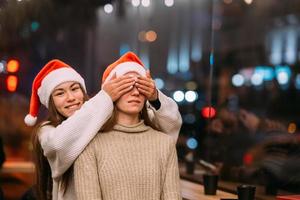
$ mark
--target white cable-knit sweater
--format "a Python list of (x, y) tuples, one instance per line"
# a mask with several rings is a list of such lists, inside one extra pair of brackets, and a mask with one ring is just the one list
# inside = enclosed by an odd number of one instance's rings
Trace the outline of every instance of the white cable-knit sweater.
[[(87, 145), (94, 137), (102, 126), (111, 116), (113, 108), (113, 103), (110, 97), (105, 91), (102, 90), (83, 105), (81, 109), (77, 111), (70, 117), (57, 127), (47, 125), (40, 128), (39, 133), (39, 137), (41, 145), (50, 165), (53, 179), (53, 190), (52, 192), (53, 200), (76, 200), (74, 189), (74, 184), (73, 179), (70, 180), (68, 188), (63, 196), (60, 184), (61, 184), (61, 177), (74, 162), (75, 160)], [(182, 122), (180, 114), (176, 103), (171, 99), (159, 91), (159, 99), (161, 103), (161, 108), (158, 110), (148, 105), (149, 114), (153, 121), (157, 125), (165, 132), (171, 135), (176, 140), (178, 136), (180, 127)]]
[(150, 127), (145, 125), (143, 121), (133, 126), (115, 125), (112, 131), (98, 134), (81, 154), (75, 162), (74, 167), (74, 179), (76, 195), (78, 200), (176, 200), (181, 199), (179, 183), (179, 174), (176, 150), (174, 141), (170, 136), (154, 130)]

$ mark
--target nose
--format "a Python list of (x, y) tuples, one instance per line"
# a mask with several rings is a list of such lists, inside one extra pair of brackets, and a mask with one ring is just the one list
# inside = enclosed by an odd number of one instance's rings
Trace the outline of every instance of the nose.
[(75, 100), (74, 94), (72, 92), (68, 91), (67, 94), (67, 101), (70, 101), (68, 102), (73, 101)]
[(136, 89), (138, 88), (134, 86), (132, 90), (131, 95), (138, 96), (140, 93), (138, 89)]

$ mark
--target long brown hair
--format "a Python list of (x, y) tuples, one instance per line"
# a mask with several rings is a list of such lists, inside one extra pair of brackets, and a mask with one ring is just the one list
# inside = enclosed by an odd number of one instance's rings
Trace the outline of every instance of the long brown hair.
[[(39, 139), (39, 135), (38, 135), (40, 128), (46, 125), (51, 125), (55, 127), (62, 123), (66, 118), (58, 112), (55, 106), (52, 96), (50, 96), (48, 110), (48, 118), (46, 122), (45, 121), (38, 124), (35, 128), (33, 132), (32, 140), (33, 148), (34, 156), (33, 154), (36, 170), (36, 185), (35, 192), (38, 200), (52, 200), (52, 190), (53, 186), (51, 173), (51, 169), (47, 159), (44, 155)], [(68, 186), (69, 181), (73, 172), (73, 165), (62, 175), (62, 186), (64, 194)], [(84, 101), (88, 101), (88, 96), (80, 84), (81, 89), (84, 94)]]
[[(146, 105), (146, 101), (141, 111), (140, 115), (140, 119), (144, 120), (145, 125), (149, 126), (155, 130), (160, 131), (162, 130), (153, 123), (151, 121), (149, 117)], [(117, 122), (116, 113), (116, 106), (114, 102), (114, 109), (112, 115), (108, 121), (103, 125), (100, 131), (103, 132), (107, 132), (112, 130), (114, 126)]]

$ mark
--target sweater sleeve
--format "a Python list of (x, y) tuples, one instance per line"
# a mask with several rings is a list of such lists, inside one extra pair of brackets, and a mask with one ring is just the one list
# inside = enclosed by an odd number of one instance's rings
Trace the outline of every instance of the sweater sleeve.
[(93, 142), (87, 146), (87, 147), (79, 156), (77, 160), (75, 161), (74, 166), (74, 175), (75, 193), (78, 200), (101, 200), (102, 198), (99, 177), (97, 171), (98, 171), (97, 167), (98, 165), (95, 153), (95, 146)]
[(181, 200), (181, 194), (179, 176), (179, 172), (177, 156), (175, 144), (173, 142), (171, 146), (169, 149), (170, 149), (167, 159), (165, 174), (163, 187), (161, 200)]
[(178, 137), (179, 133), (182, 123), (182, 119), (177, 105), (175, 101), (165, 95), (159, 90), (158, 91), (158, 97), (161, 104), (160, 108), (157, 110), (149, 103), (147, 103), (148, 113), (151, 121), (160, 128), (162, 129), (162, 132), (164, 132), (171, 136), (176, 141)]
[(82, 105), (81, 109), (78, 110), (71, 116), (56, 127), (46, 125), (41, 127), (39, 133), (39, 139), (45, 155), (49, 162), (51, 168), (52, 176), (55, 179), (60, 177), (73, 163), (86, 146), (94, 137), (102, 126), (111, 116), (113, 109), (113, 103), (110, 97), (105, 91), (101, 90), (99, 93)]

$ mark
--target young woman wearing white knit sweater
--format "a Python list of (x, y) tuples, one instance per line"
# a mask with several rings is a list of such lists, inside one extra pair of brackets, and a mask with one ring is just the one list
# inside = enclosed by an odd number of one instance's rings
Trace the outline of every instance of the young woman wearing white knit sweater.
[[(72, 68), (65, 63), (59, 60), (52, 60), (45, 65), (35, 78), (32, 88), (32, 92), (29, 115), (26, 116), (25, 123), (31, 127), (35, 124), (40, 104), (43, 104), (49, 110), (49, 116), (48, 120), (37, 125), (33, 138), (34, 150), (36, 154), (37, 188), (37, 199), (42, 200), (76, 200), (74, 189), (73, 174), (73, 163), (89, 142), (93, 139), (105, 122), (109, 119), (112, 114), (113, 108), (113, 103), (136, 82), (140, 82), (145, 87), (149, 86), (146, 96), (150, 99), (150, 85), (151, 79), (143, 79), (135, 80), (131, 77), (125, 76), (114, 78), (107, 82), (102, 89), (93, 97), (88, 100), (85, 87), (84, 81), (80, 75)], [(148, 112), (152, 113), (152, 120), (163, 129), (169, 130), (175, 141), (178, 135), (179, 129), (181, 124), (181, 120), (176, 103), (157, 90), (155, 108), (150, 102), (148, 105)], [(158, 109), (156, 103), (160, 104)]]
[[(113, 115), (103, 127), (101, 131), (92, 141), (81, 154), (75, 162), (74, 167), (74, 179), (76, 196), (78, 200), (146, 200), (176, 200), (181, 199), (179, 183), (179, 175), (176, 150), (175, 145), (176, 141), (168, 135), (163, 133), (154, 125), (150, 121), (146, 110), (145, 97), (138, 88), (138, 83), (130, 91), (123, 95), (115, 102)], [(143, 67), (139, 63), (135, 63), (122, 58), (116, 63), (111, 64), (104, 73), (103, 78), (104, 83), (109, 78), (109, 74), (115, 71), (125, 73), (132, 76), (137, 77), (145, 75)], [(134, 59), (136, 55), (131, 55)]]

